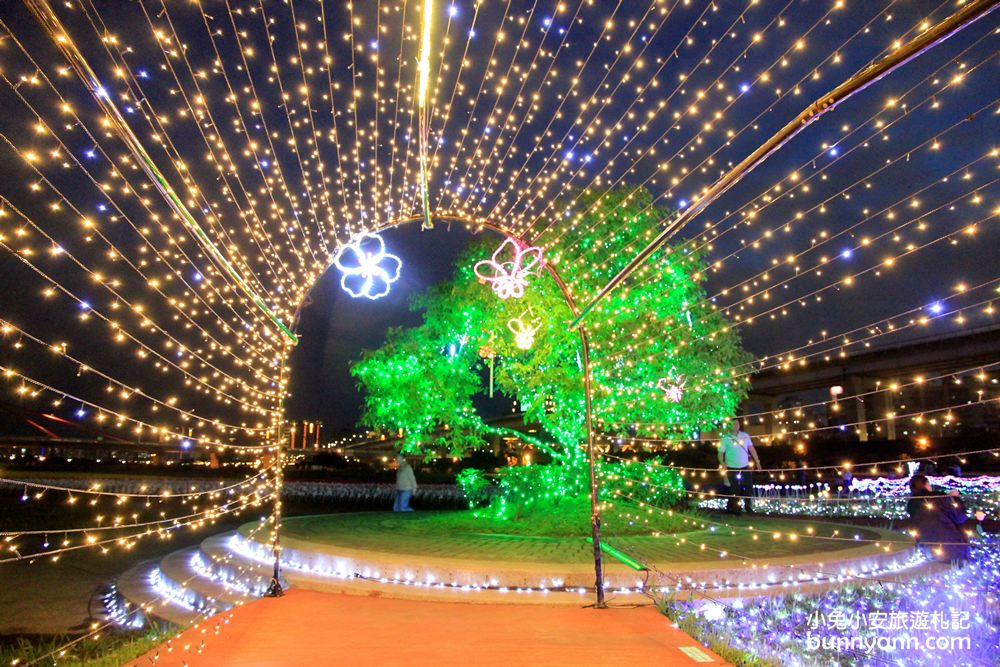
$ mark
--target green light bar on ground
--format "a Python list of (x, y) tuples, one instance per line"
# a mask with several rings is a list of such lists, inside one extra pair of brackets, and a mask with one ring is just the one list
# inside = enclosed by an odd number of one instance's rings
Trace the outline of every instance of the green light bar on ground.
[[(623, 552), (603, 542), (601, 544), (601, 550), (619, 561), (635, 570), (639, 571), (648, 570), (646, 566), (632, 558)], [(589, 543), (593, 544), (593, 537), (586, 537)]]

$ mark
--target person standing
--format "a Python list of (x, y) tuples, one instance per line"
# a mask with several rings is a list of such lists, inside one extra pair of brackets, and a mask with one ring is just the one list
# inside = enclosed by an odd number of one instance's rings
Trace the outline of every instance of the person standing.
[(922, 474), (916, 474), (910, 478), (911, 495), (906, 506), (918, 546), (932, 559), (942, 561), (964, 562), (970, 559), (969, 541), (977, 525), (985, 520), (985, 513), (979, 512), (974, 518), (969, 516), (964, 503), (955, 489), (948, 496), (934, 491), (927, 477)]
[(409, 506), (410, 499), (417, 488), (413, 469), (402, 455), (396, 455), (397, 468), (396, 475), (396, 492), (395, 501), (393, 509), (394, 512), (410, 512), (415, 511)]
[(747, 433), (742, 431), (739, 419), (733, 418), (730, 424), (730, 430), (720, 438), (718, 457), (721, 469), (727, 478), (730, 494), (727, 504), (727, 512), (739, 515), (739, 497), (743, 498), (745, 512), (752, 513), (753, 478), (750, 465), (751, 456), (757, 468), (762, 468), (751, 438)]

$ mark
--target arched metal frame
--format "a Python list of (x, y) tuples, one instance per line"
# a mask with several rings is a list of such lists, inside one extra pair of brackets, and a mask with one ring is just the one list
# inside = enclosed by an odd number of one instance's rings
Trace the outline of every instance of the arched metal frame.
[[(1000, 0), (972, 0), (949, 17), (917, 36), (882, 59), (856, 74), (816, 101), (711, 187), (698, 201), (679, 215), (644, 249), (633, 258), (581, 311), (554, 266), (544, 265), (559, 287), (574, 316), (570, 326), (578, 329), (581, 338), (584, 380), (588, 455), (590, 468), (592, 517), (596, 580), (597, 606), (604, 606), (603, 583), (600, 553), (600, 518), (595, 477), (591, 401), (591, 374), (587, 336), (582, 320), (598, 303), (619, 285), (684, 224), (804, 128), (843, 101), (997, 8)], [(296, 309), (291, 327), (287, 328), (235, 271), (229, 271), (253, 302), (289, 337), (281, 359), (280, 378), (284, 377), (285, 363), (303, 305), (308, 302), (309, 289)], [(425, 198), (423, 215), (391, 221), (374, 229), (378, 231), (416, 220), (422, 220), (429, 225), (432, 218), (460, 222), (477, 230), (490, 229), (524, 242), (518, 235), (486, 220), (470, 220), (460, 215), (430, 215)], [(277, 481), (278, 489), (275, 506), (274, 576), (268, 594), (281, 594), (279, 565), (280, 492), (282, 481), (281, 420), (276, 427), (278, 464)], [(229, 262), (208, 238), (184, 205), (166, 189), (164, 194), (176, 212), (192, 229), (196, 237), (203, 241), (208, 252), (219, 258), (225, 267)], [(65, 32), (47, 0), (25, 0), (25, 4), (43, 26), (61, 35)], [(83, 81), (91, 85), (98, 79), (69, 40), (57, 40), (57, 44)], [(125, 124), (124, 138), (153, 183), (161, 180), (155, 166), (144, 152), (141, 145)], [(112, 106), (109, 116), (114, 117), (118, 114)]]
[[(587, 330), (583, 324), (577, 327), (580, 336), (582, 368), (585, 402), (585, 421), (590, 490), (591, 524), (595, 578), (596, 607), (605, 608), (605, 602), (601, 545), (601, 519), (596, 475), (592, 404), (592, 377)], [(283, 450), (281, 421), (279, 422), (276, 435), (278, 464), (278, 490), (275, 497), (274, 521), (275, 527), (273, 576), (265, 596), (278, 596), (282, 594), (280, 582), (280, 534), (281, 506), (280, 493)], [(525, 239), (508, 229), (487, 220), (473, 220), (457, 215), (443, 214), (432, 216), (433, 220), (444, 222), (457, 222), (476, 232), (488, 229), (526, 245), (530, 245)], [(556, 268), (550, 263), (543, 263), (543, 267), (556, 283), (574, 317), (580, 316), (580, 310), (570, 290)], [(424, 217), (420, 215), (390, 221), (371, 229), (372, 234), (413, 222), (424, 221)], [(302, 308), (309, 303), (310, 287), (296, 309), (290, 329), (294, 334), (297, 330)], [(286, 368), (285, 361), (293, 346), (287, 345), (281, 361), (280, 375), (283, 379)], [(283, 414), (283, 397), (281, 409)]]

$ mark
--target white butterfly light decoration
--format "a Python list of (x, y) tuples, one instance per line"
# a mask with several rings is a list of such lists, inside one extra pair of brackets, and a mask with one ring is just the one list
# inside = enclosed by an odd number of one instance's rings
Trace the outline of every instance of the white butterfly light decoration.
[(676, 376), (670, 376), (659, 379), (656, 386), (660, 390), (664, 392), (666, 401), (677, 403), (681, 401), (683, 397), (686, 384), (684, 376), (680, 374)]

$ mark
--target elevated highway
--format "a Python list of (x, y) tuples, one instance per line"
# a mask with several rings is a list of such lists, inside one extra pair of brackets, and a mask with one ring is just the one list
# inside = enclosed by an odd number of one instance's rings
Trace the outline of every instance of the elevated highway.
[(956, 372), (1000, 362), (1000, 327), (967, 334), (923, 339), (895, 346), (869, 350), (855, 354), (812, 362), (802, 365), (793, 361), (790, 369), (772, 368), (755, 375), (752, 381), (752, 393), (756, 395), (778, 396), (845, 384), (849, 377), (900, 379), (917, 375), (937, 375)]

